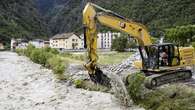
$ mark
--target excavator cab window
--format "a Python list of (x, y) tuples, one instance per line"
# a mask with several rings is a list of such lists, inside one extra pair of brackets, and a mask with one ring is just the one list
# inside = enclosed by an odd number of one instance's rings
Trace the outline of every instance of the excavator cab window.
[(166, 44), (164, 45), (159, 45), (159, 66), (175, 66), (179, 65), (179, 59), (180, 61), (179, 56), (179, 51), (178, 46), (171, 44)]
[(171, 60), (171, 54), (175, 51), (172, 51), (172, 46), (168, 45), (161, 45), (163, 46), (159, 46), (159, 65), (162, 66), (169, 66), (171, 63), (170, 64)]
[(175, 52), (178, 52), (174, 50), (179, 48), (178, 47), (172, 44), (156, 44), (158, 45), (153, 45), (141, 47), (139, 47), (140, 55), (141, 53), (143, 69), (159, 69), (159, 67), (173, 66), (180, 65), (178, 64), (180, 63), (176, 63), (177, 64), (173, 65), (173, 60), (178, 60), (178, 62), (179, 62), (179, 58), (178, 55), (180, 54), (175, 54)]
[(158, 46), (154, 45), (149, 46), (139, 47), (140, 54), (141, 54), (142, 60), (143, 64), (142, 62), (143, 68), (144, 69), (150, 69), (148, 68), (154, 69), (158, 68)]

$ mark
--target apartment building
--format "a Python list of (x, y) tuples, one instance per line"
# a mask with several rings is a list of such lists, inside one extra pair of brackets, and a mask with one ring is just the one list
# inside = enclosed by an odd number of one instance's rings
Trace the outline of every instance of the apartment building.
[(116, 37), (120, 37), (121, 34), (118, 32), (108, 32), (104, 33), (98, 33), (97, 46), (99, 49), (110, 49), (111, 48), (113, 39), (118, 38)]

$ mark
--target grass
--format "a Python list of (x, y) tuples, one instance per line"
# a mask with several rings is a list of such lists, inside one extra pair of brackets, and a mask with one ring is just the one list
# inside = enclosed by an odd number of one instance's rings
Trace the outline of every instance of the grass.
[[(125, 59), (132, 55), (132, 53), (130, 52), (120, 52), (122, 53), (114, 52), (98, 52), (99, 60), (98, 58), (98, 63), (101, 64), (105, 65), (110, 64), (116, 64), (120, 63)], [(65, 53), (61, 54), (62, 57), (67, 60), (71, 62), (80, 63), (84, 63), (86, 61), (87, 55), (87, 54), (83, 52), (83, 53), (76, 54), (72, 53)]]
[(64, 52), (66, 53), (61, 53), (60, 55), (63, 59), (68, 61), (72, 63), (84, 63), (85, 60), (87, 55), (85, 55), (85, 53), (76, 54), (68, 52)]
[(143, 86), (144, 80), (145, 79), (143, 75), (139, 73), (134, 73), (136, 74), (130, 75), (128, 76), (128, 80), (127, 89), (129, 94), (134, 102), (135, 103), (142, 106), (143, 107), (147, 110), (194, 110), (195, 108), (195, 89), (187, 86), (183, 84), (173, 84), (159, 88), (157, 88), (153, 90), (149, 90), (147, 89)]
[(99, 55), (99, 59), (98, 63), (105, 65), (108, 64), (116, 64), (120, 63), (125, 59), (126, 59), (132, 55), (132, 53), (130, 52), (123, 52), (119, 53), (115, 52), (113, 53), (107, 53), (109, 54), (105, 53), (100, 53)]
[(111, 89), (102, 85), (96, 84), (89, 80), (84, 80), (78, 79), (73, 82), (76, 88), (80, 88), (91, 91), (96, 91), (107, 92)]

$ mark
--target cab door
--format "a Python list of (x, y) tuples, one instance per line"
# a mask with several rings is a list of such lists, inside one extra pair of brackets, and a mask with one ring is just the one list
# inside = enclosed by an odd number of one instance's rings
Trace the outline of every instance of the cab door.
[(171, 61), (171, 66), (176, 66), (180, 65), (180, 60), (179, 47), (177, 45), (173, 45), (173, 50), (174, 48), (173, 53), (174, 53)]

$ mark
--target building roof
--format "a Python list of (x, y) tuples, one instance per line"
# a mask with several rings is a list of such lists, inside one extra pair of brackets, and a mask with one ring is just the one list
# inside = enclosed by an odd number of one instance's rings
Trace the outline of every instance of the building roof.
[(65, 33), (61, 34), (58, 34), (52, 37), (51, 39), (67, 39), (73, 35), (76, 35), (73, 33)]

